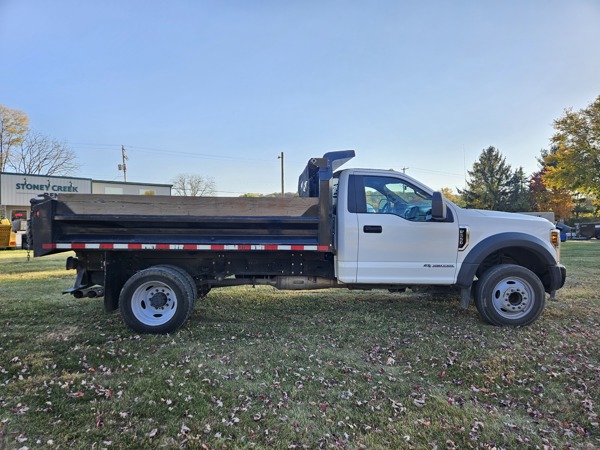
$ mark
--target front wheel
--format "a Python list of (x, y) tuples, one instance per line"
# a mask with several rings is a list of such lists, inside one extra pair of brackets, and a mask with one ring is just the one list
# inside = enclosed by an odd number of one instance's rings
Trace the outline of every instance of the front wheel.
[(168, 333), (174, 331), (182, 325), (189, 316), (194, 305), (194, 294), (188, 282), (178, 273), (167, 267), (156, 266), (141, 271), (129, 278), (121, 291), (119, 299), (119, 306), (124, 322), (135, 331), (143, 333)]
[(505, 264), (493, 267), (484, 273), (477, 283), (475, 290), (475, 304), (482, 317), (491, 324), (501, 326), (524, 326), (532, 323), (540, 316), (545, 306), (545, 289), (537, 275), (525, 267), (509, 264)]

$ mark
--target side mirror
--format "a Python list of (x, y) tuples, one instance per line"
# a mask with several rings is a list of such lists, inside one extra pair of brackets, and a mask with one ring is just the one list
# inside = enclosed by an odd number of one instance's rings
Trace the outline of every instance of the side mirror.
[(12, 231), (15, 233), (21, 230), (21, 219), (14, 219), (11, 221)]
[(446, 220), (447, 216), (447, 211), (445, 198), (441, 192), (434, 192), (432, 199), (432, 219), (436, 221), (442, 221)]

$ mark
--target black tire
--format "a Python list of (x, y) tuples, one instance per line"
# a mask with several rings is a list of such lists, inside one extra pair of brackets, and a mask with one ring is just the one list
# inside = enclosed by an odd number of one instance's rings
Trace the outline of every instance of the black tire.
[(120, 311), (124, 321), (132, 330), (142, 333), (152, 333), (163, 334), (175, 331), (185, 322), (191, 313), (194, 303), (194, 293), (188, 282), (181, 274), (168, 267), (156, 266), (140, 271), (127, 280), (120, 293), (119, 302)]
[(484, 273), (477, 283), (474, 298), (476, 307), (483, 318), (491, 324), (499, 326), (524, 326), (532, 323), (539, 317), (545, 306), (546, 295), (544, 287), (537, 275), (525, 267), (509, 264), (494, 266)]
[(186, 270), (177, 266), (164, 264), (166, 265), (158, 265), (152, 267), (165, 268), (174, 272), (181, 276), (190, 287), (193, 293), (193, 299), (194, 304), (193, 307), (195, 307), (196, 299), (198, 299), (199, 295), (197, 286), (192, 277)]
[(166, 265), (159, 265), (153, 267), (163, 267), (168, 268), (178, 273), (185, 278), (190, 285), (193, 291), (194, 295), (194, 306), (195, 308), (196, 301), (205, 297), (210, 292), (211, 288), (206, 285), (202, 285), (198, 287), (192, 276), (184, 269), (177, 266), (165, 264)]

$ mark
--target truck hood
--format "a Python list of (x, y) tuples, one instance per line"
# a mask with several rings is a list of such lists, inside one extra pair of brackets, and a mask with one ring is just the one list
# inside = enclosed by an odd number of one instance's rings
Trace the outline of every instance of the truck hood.
[(542, 217), (531, 216), (524, 214), (503, 212), (499, 211), (486, 211), (478, 209), (463, 209), (461, 208), (456, 210), (460, 226), (466, 226), (470, 230), (471, 242), (482, 242), (486, 239), (492, 236), (504, 233), (513, 233), (535, 237), (551, 254), (555, 255), (557, 262), (559, 258), (558, 250), (552, 246), (550, 242), (550, 233), (555, 227), (553, 223)]
[(516, 213), (475, 209), (473, 210), (464, 210), (465, 212), (470, 213), (471, 217), (477, 217), (475, 216), (484, 217), (489, 219), (502, 220), (519, 221), (523, 223), (530, 223), (533, 227), (535, 223), (541, 226), (549, 226), (554, 229), (554, 226), (551, 222), (544, 218), (530, 215)]
[(476, 241), (483, 239), (490, 235), (505, 232), (521, 232), (536, 236), (545, 242), (549, 241), (549, 232), (555, 228), (554, 224), (544, 218), (523, 214), (483, 210), (460, 209), (459, 214), (459, 223), (469, 227), (476, 236)]

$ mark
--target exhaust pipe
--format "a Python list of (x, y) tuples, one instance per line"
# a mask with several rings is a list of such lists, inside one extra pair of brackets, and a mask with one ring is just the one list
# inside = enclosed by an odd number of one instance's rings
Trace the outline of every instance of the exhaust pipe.
[(104, 288), (102, 287), (97, 287), (93, 288), (90, 288), (87, 292), (86, 294), (88, 298), (92, 298), (103, 297), (104, 295)]
[(75, 297), (76, 299), (80, 299), (84, 297), (91, 298), (104, 297), (104, 287), (100, 286), (96, 286), (98, 287), (86, 288), (66, 291), (62, 293), (69, 293)]

